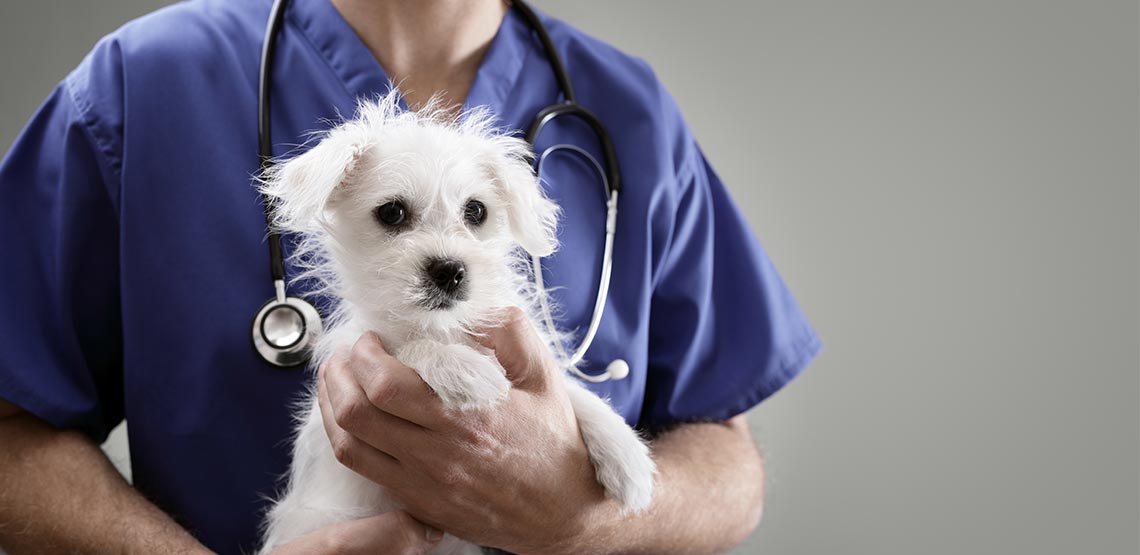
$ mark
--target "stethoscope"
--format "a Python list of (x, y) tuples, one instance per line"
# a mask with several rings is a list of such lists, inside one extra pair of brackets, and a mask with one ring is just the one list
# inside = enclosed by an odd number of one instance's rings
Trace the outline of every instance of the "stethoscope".
[[(595, 338), (607, 300), (612, 268), (612, 251), (616, 229), (618, 196), (621, 184), (616, 155), (608, 132), (596, 116), (578, 103), (562, 61), (544, 25), (524, 1), (513, 0), (513, 5), (541, 41), (563, 96), (562, 102), (545, 107), (537, 113), (526, 134), (526, 140), (533, 148), (536, 139), (547, 124), (564, 115), (578, 118), (590, 126), (602, 148), (604, 165), (582, 148), (567, 144), (554, 145), (541, 152), (535, 163), (535, 171), (540, 176), (543, 162), (555, 152), (566, 152), (584, 158), (598, 174), (606, 190), (607, 210), (604, 250), (598, 290), (588, 328), (579, 346), (569, 354), (560, 343), (555, 342), (563, 359), (568, 361), (572, 372), (580, 379), (595, 383), (622, 379), (629, 375), (629, 366), (622, 358), (612, 361), (603, 373), (594, 375), (584, 373), (576, 367)], [(272, 227), (274, 204), (263, 198), (266, 219), (271, 271), (275, 294), (258, 311), (253, 321), (252, 336), (256, 351), (266, 362), (279, 367), (297, 367), (308, 361), (311, 346), (323, 328), (319, 312), (307, 301), (286, 294), (286, 275), (280, 236)], [(270, 127), (270, 97), (272, 62), (287, 0), (275, 0), (269, 17), (260, 60), (258, 99), (258, 142), (262, 173), (273, 163)], [(532, 256), (532, 265), (545, 326), (551, 331), (555, 328), (542, 277), (540, 256)]]

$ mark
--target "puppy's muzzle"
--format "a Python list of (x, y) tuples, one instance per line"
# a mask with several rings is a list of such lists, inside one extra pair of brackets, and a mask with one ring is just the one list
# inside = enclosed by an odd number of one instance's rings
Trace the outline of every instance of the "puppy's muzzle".
[(428, 309), (442, 309), (449, 308), (455, 302), (465, 300), (466, 296), (466, 281), (467, 275), (463, 263), (453, 258), (432, 258), (427, 261), (424, 267), (425, 280), (425, 286), (428, 290), (424, 303)]

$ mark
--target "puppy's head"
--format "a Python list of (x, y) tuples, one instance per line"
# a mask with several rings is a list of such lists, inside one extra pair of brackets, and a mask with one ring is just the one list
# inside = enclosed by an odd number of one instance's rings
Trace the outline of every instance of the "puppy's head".
[(532, 255), (547, 256), (556, 248), (555, 230), (558, 208), (544, 196), (528, 161), (530, 149), (524, 140), (495, 132), (488, 112), (473, 112), (458, 121), (437, 111), (400, 112), (394, 94), (360, 106), (357, 117), (331, 130), (316, 146), (299, 156), (275, 166), (262, 180), (262, 190), (275, 205), (276, 227), (299, 234), (332, 265), (326, 276), (337, 294), (360, 310), (383, 312), (382, 317), (442, 326), (474, 322), (508, 302), (518, 286), (514, 255), (521, 249)]

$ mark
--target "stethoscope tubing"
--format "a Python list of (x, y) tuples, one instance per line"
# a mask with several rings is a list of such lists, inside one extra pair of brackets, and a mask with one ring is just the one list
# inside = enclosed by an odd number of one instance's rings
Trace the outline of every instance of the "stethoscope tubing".
[[(570, 144), (559, 144), (549, 147), (540, 154), (536, 161), (536, 174), (541, 175), (542, 166), (551, 154), (561, 151), (572, 152), (588, 162), (597, 173), (604, 186), (603, 193), (607, 195), (607, 210), (603, 256), (599, 279), (599, 289), (596, 295), (589, 325), (577, 349), (571, 354), (566, 353), (560, 342), (554, 342), (563, 357), (572, 367), (581, 361), (597, 333), (607, 300), (612, 270), (612, 254), (616, 228), (618, 199), (619, 191), (611, 188), (602, 165), (586, 150), (578, 146)], [(532, 255), (532, 267), (539, 299), (540, 309), (544, 318), (544, 323), (551, 332), (556, 329), (541, 268), (541, 257)], [(598, 377), (582, 373), (575, 373), (589, 382)]]
[[(559, 341), (554, 342), (569, 364), (570, 370), (581, 379), (595, 383), (624, 378), (628, 371), (628, 365), (620, 359), (613, 361), (604, 373), (596, 375), (585, 374), (576, 367), (591, 345), (597, 333), (608, 295), (612, 272), (612, 255), (616, 231), (617, 207), (621, 183), (616, 154), (610, 137), (605, 127), (597, 116), (576, 102), (575, 93), (562, 60), (545, 27), (531, 8), (523, 0), (513, 0), (513, 4), (541, 41), (563, 97), (562, 102), (548, 106), (537, 113), (526, 134), (526, 139), (533, 149), (538, 137), (546, 126), (561, 116), (571, 116), (586, 122), (592, 129), (600, 144), (605, 162), (604, 166), (582, 148), (567, 144), (555, 145), (545, 150), (535, 161), (536, 175), (541, 176), (542, 161), (558, 149), (572, 151), (588, 160), (603, 181), (607, 200), (606, 230), (603, 257), (598, 289), (589, 325), (578, 347), (569, 356)], [(265, 213), (271, 272), (275, 294), (258, 312), (254, 319), (253, 338), (256, 350), (263, 359), (276, 366), (285, 367), (297, 366), (305, 362), (307, 343), (321, 328), (320, 314), (307, 301), (285, 295), (286, 273), (280, 235), (274, 228), (274, 205), (270, 199), (262, 198)], [(258, 83), (258, 147), (260, 168), (263, 174), (273, 165), (271, 126), (272, 63), (288, 0), (275, 0), (271, 10), (262, 47)], [(292, 310), (304, 315), (300, 339), (287, 345), (276, 345), (265, 333), (266, 318), (276, 310)], [(545, 325), (554, 337), (556, 329), (542, 275), (541, 258), (535, 255), (532, 259), (534, 277)]]

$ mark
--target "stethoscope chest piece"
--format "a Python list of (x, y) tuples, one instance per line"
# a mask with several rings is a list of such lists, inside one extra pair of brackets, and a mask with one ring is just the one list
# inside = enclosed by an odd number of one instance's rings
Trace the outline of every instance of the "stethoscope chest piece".
[(294, 367), (302, 364), (308, 360), (310, 349), (315, 339), (323, 331), (320, 315), (313, 305), (299, 298), (285, 296), (283, 284), (277, 288), (277, 296), (266, 302), (257, 313), (254, 319), (252, 329), (252, 339), (257, 352), (266, 362), (279, 367)]

